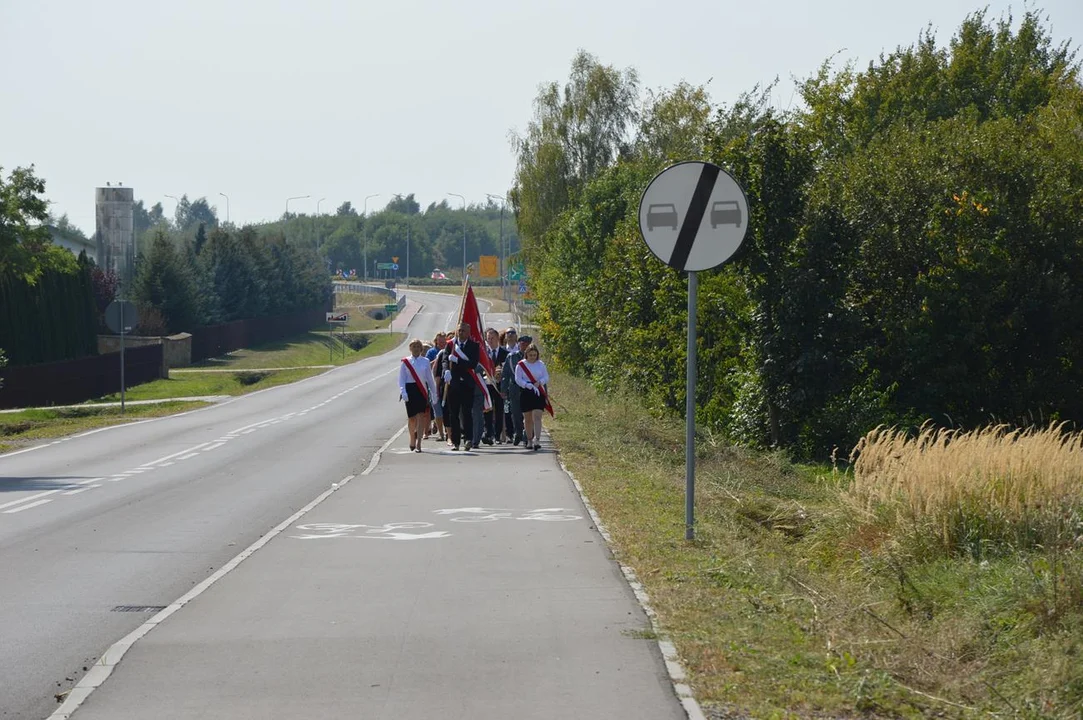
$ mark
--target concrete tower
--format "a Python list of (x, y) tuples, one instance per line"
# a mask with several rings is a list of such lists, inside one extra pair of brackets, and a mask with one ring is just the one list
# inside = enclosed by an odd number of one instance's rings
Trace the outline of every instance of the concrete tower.
[(124, 283), (125, 287), (130, 287), (133, 275), (135, 256), (134, 207), (134, 192), (132, 188), (108, 186), (104, 188), (100, 187), (95, 189), (96, 211), (96, 227), (97, 263), (101, 268), (114, 270)]

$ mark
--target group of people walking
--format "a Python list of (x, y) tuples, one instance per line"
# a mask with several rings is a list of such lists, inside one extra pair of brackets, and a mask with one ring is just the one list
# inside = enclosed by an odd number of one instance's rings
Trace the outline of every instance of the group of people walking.
[[(548, 389), (549, 375), (538, 348), (529, 335), (520, 336), (513, 327), (500, 332), (491, 327), (485, 331), (485, 342), (480, 344), (471, 338), (471, 325), (463, 322), (455, 332), (437, 333), (430, 345), (418, 339), (409, 342), (410, 356), (402, 360), (399, 375), (400, 400), (405, 401), (409, 420), (410, 450), (421, 453), (421, 440), (433, 437), (458, 451), (462, 445), (468, 451), (483, 445), (521, 444), (536, 451), (541, 449), (542, 413), (550, 402)], [(494, 371), (490, 375), (481, 359), (484, 353)]]

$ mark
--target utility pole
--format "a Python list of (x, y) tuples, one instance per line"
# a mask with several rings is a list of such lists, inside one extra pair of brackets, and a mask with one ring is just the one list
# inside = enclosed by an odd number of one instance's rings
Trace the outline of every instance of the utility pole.
[(368, 277), (368, 272), (369, 268), (367, 260), (367, 204), (368, 200), (379, 196), (379, 194), (374, 194), (365, 196), (362, 215), (364, 224), (363, 226), (364, 248), (364, 279), (367, 283)]

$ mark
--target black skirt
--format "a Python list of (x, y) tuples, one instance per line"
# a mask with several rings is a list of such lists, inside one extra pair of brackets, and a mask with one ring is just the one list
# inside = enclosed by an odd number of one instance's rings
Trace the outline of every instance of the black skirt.
[(523, 413), (529, 412), (535, 410), (545, 410), (545, 404), (544, 395), (535, 395), (534, 391), (530, 389), (521, 389), (520, 396), (520, 408)]
[(406, 405), (406, 409), (408, 417), (414, 417), (428, 410), (428, 403), (421, 391), (416, 383), (409, 382), (405, 385), (407, 396)]

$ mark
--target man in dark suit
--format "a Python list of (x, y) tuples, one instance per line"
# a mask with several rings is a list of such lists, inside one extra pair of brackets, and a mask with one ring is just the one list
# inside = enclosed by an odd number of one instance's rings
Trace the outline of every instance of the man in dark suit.
[(473, 424), (472, 414), (474, 401), (475, 382), (470, 372), (478, 365), (480, 354), (480, 346), (470, 338), (470, 324), (461, 322), (453, 349), (447, 354), (441, 369), (443, 378), (449, 387), (448, 412), (458, 418), (458, 423), (452, 425), (452, 440), (453, 450), (459, 450), (460, 440), (465, 441), (465, 450), (472, 450)]
[[(488, 388), (493, 405), (493, 411), (484, 415), (485, 434), (481, 441), (490, 446), (495, 442), (499, 442), (500, 433), (504, 426), (504, 401), (499, 392), (499, 388), (495, 377), (487, 377)], [(493, 328), (487, 328), (486, 333), (486, 345), (484, 350), (488, 355), (494, 368), (501, 368), (507, 358), (508, 350), (500, 344), (500, 334)]]

